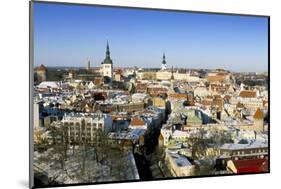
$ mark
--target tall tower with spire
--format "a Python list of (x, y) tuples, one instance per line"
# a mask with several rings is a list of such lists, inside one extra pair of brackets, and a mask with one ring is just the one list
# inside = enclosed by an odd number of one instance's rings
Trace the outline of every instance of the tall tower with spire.
[(163, 53), (163, 58), (161, 68), (161, 70), (166, 70), (168, 68), (166, 66), (165, 53)]
[(103, 62), (102, 63), (102, 70), (103, 76), (106, 76), (112, 78), (113, 76), (113, 63), (110, 57), (110, 55), (109, 44), (107, 40), (106, 52), (106, 56)]

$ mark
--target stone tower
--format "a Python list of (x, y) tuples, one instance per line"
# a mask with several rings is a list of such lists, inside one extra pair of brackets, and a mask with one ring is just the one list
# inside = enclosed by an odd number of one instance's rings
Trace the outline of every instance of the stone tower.
[(264, 130), (264, 115), (262, 111), (261, 112), (260, 108), (258, 108), (255, 113), (253, 117), (253, 118), (254, 123), (255, 131), (259, 132), (263, 132)]

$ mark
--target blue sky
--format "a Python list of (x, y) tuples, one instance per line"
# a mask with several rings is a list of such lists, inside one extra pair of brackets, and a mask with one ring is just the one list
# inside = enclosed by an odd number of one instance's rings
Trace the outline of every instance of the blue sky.
[(86, 66), (86, 60), (90, 58), (92, 66), (98, 67), (105, 57), (106, 41), (109, 40), (111, 55), (115, 67), (122, 67), (135, 66), (142, 67), (161, 67), (162, 53), (165, 52), (168, 67), (180, 68), (222, 68), (234, 71), (267, 71), (268, 57), (268, 27), (267, 18), (263, 17), (232, 16), (228, 15), (204, 14), (185, 12), (178, 12), (132, 9), (71, 5), (40, 3), (35, 3), (34, 10), (34, 51), (35, 65), (43, 64), (47, 66), (69, 66), (82, 67)]

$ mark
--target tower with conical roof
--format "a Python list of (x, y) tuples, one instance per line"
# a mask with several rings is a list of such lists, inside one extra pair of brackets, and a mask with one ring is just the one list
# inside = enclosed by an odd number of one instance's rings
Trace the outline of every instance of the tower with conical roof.
[(163, 58), (161, 68), (161, 70), (166, 70), (167, 69), (166, 64), (165, 53), (163, 53)]
[(259, 132), (263, 132), (264, 130), (264, 115), (263, 111), (259, 108), (257, 108), (257, 109), (253, 116), (253, 122), (254, 124), (255, 130)]
[(106, 52), (106, 56), (103, 62), (102, 63), (102, 70), (103, 76), (106, 76), (112, 78), (113, 74), (113, 63), (110, 57), (110, 53), (109, 44), (107, 40)]

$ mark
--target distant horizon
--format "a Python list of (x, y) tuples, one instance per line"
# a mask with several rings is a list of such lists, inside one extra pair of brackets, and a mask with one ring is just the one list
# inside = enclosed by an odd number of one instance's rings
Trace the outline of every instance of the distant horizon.
[(220, 15), (204, 13), (163, 11), (151, 9), (143, 10), (131, 8), (120, 8), (88, 6), (34, 2), (34, 67), (43, 64), (48, 67), (74, 67), (81, 68), (86, 67), (86, 62), (89, 58), (92, 67), (100, 67), (105, 57), (106, 40), (109, 41), (111, 56), (113, 67), (161, 68), (162, 54), (165, 53), (168, 68), (182, 69), (216, 69), (221, 68), (234, 72), (268, 72), (268, 18), (262, 17), (231, 15)]
[[(268, 73), (268, 70), (264, 71), (237, 71), (229, 70), (222, 68), (212, 68), (214, 69), (206, 68), (187, 68), (179, 67), (175, 67), (172, 69), (176, 70), (180, 69), (193, 70), (213, 70), (222, 69), (226, 71), (229, 71), (233, 73)], [(48, 66), (43, 64), (47, 69), (50, 68), (54, 68), (59, 69), (57, 68), (69, 69), (73, 69), (71, 68), (78, 69), (87, 69), (86, 66), (65, 66)], [(127, 67), (121, 66), (117, 66), (112, 69), (118, 68), (127, 69), (132, 69), (136, 67), (137, 66), (125, 66)], [(161, 70), (161, 68), (157, 67), (138, 67), (136, 68), (147, 69), (157, 69)], [(99, 66), (92, 66), (89, 68), (94, 68), (94, 69), (98, 68), (102, 68)], [(34, 66), (34, 68), (38, 67), (42, 64)], [(167, 70), (171, 70), (172, 68), (167, 68)]]

